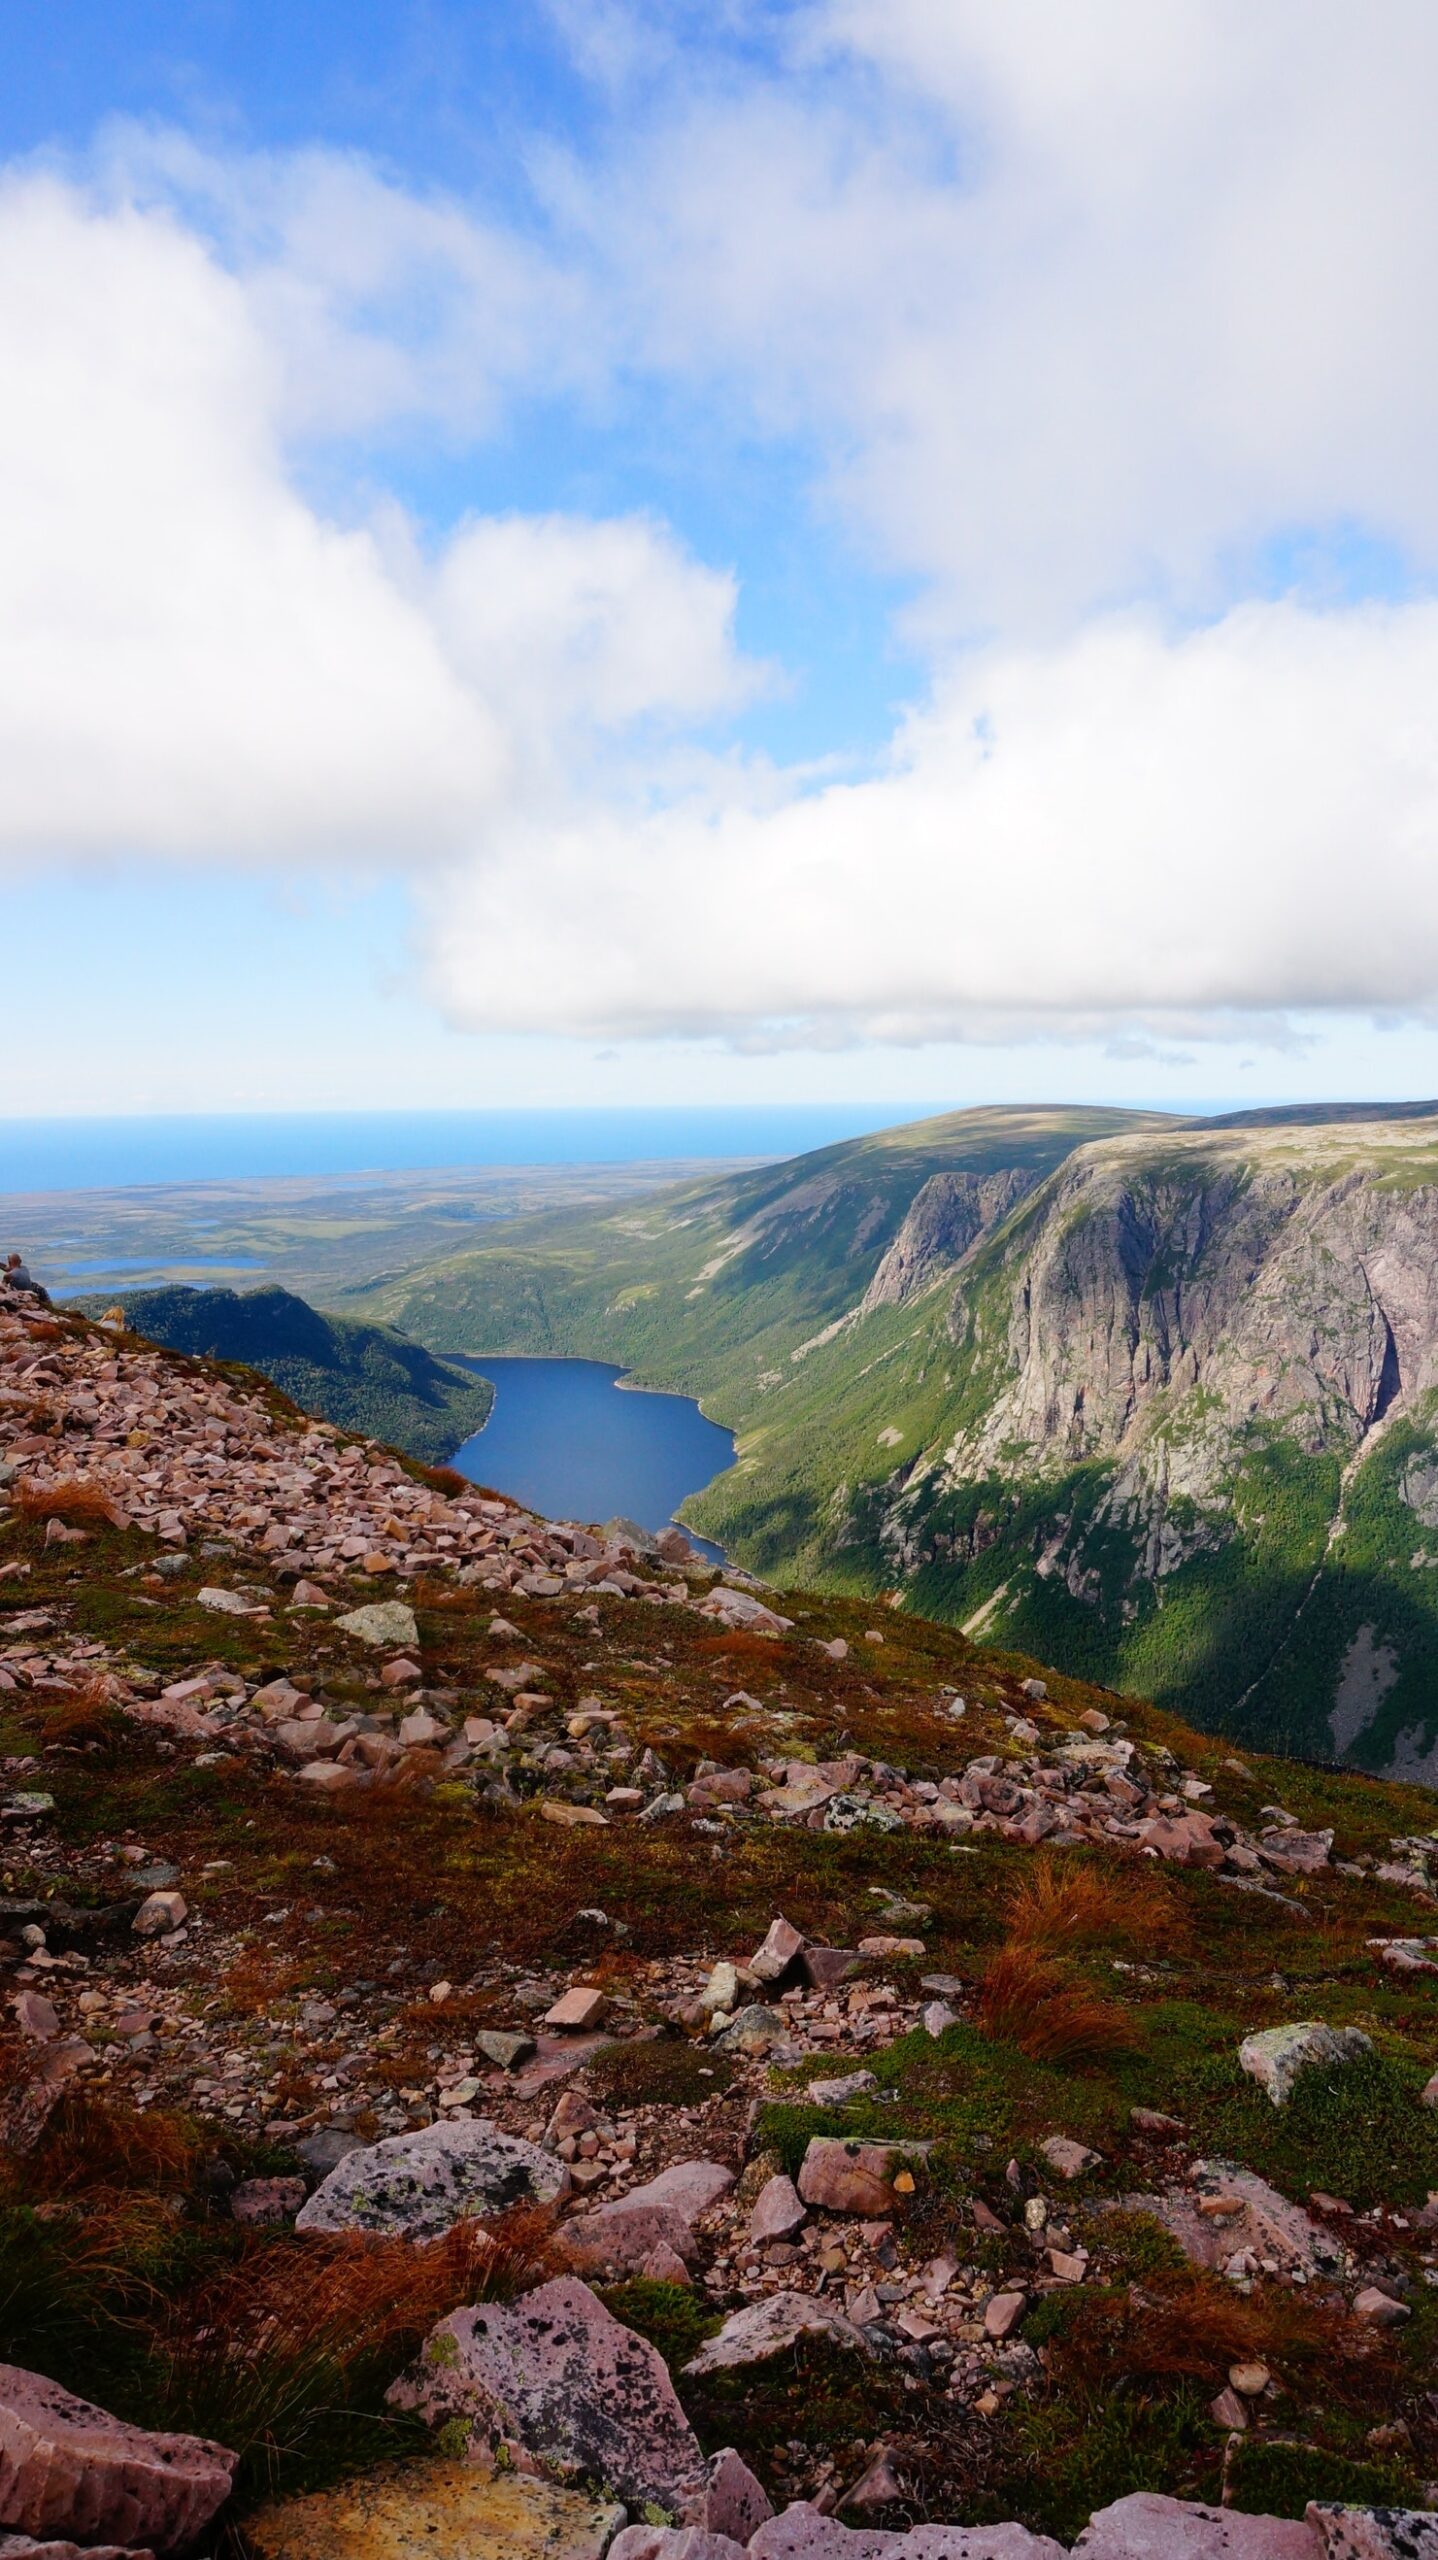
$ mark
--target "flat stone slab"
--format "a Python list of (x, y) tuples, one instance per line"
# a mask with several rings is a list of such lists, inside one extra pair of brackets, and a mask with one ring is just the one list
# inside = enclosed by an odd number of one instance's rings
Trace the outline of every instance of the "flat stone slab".
[(151, 2547), (158, 2554), (178, 2550), (195, 2540), (228, 2497), (237, 2456), (220, 2445), (188, 2435), (157, 2433), (129, 2425), (42, 2376), (14, 2365), (0, 2365), (0, 2526), (37, 2538)]
[(341, 2232), (355, 2231), (425, 2240), (441, 2236), (463, 2219), (498, 2213), (515, 2204), (557, 2202), (569, 2189), (567, 2166), (535, 2145), (506, 2134), (484, 2118), (436, 2124), (347, 2154), (331, 2171), (295, 2219), (297, 2231)]
[(716, 2335), (708, 2340), (683, 2370), (695, 2378), (713, 2372), (760, 2364), (792, 2348), (802, 2337), (813, 2336), (867, 2356), (873, 2352), (863, 2333), (836, 2305), (824, 2298), (795, 2292), (783, 2292), (764, 2297), (731, 2315)]
[(1313, 2529), (1306, 2523), (1185, 2502), (1146, 2491), (1127, 2496), (1095, 2514), (1073, 2545), (1075, 2559), (1092, 2560), (1320, 2560), (1320, 2547)]
[(705, 2462), (659, 2351), (615, 2319), (581, 2280), (562, 2276), (509, 2306), (488, 2304), (462, 2309), (443, 2319), (427, 2338), (417, 2365), (387, 2395), (392, 2406), (415, 2410), (431, 2424), (467, 2423), (475, 2452), (515, 2443), (557, 2477), (594, 2480), (633, 2507), (653, 2504), (684, 2521), (703, 2517), (706, 2489)]
[(246, 2535), (258, 2560), (601, 2560), (625, 2511), (614, 2503), (513, 2471), (489, 2474), (469, 2463), (433, 2460), (398, 2466), (384, 2466), (335, 2490), (275, 2501), (247, 2520)]
[[(1331, 2233), (1255, 2173), (1224, 2162), (1196, 2162), (1191, 2188), (1122, 2198), (1120, 2209), (1150, 2213), (1166, 2227), (1193, 2264), (1213, 2269), (1225, 2267), (1234, 2256), (1250, 2250), (1258, 2258), (1276, 2258), (1284, 2271), (1310, 2277), (1342, 2267), (1345, 2252)], [(1204, 2206), (1236, 2206), (1234, 2211), (1204, 2211)]]

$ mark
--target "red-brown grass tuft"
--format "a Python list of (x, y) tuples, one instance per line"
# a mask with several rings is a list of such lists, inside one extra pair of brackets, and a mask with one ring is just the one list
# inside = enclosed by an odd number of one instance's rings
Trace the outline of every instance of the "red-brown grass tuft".
[(73, 2091), (63, 2097), (50, 2122), (38, 2160), (49, 2195), (74, 2196), (95, 2191), (169, 2191), (187, 2184), (203, 2145), (198, 2127), (188, 2118), (163, 2109), (141, 2111)]
[(102, 1527), (116, 1523), (116, 1507), (103, 1488), (84, 1479), (76, 1477), (57, 1480), (46, 1487), (26, 1480), (13, 1487), (12, 1500), (22, 1516), (37, 1520), (58, 1519), (72, 1526)]
[(1138, 2049), (1143, 2041), (1130, 2014), (1074, 1978), (1064, 1966), (1021, 1945), (1005, 1945), (990, 1959), (981, 1981), (977, 2006), (978, 2021), (990, 2037), (1015, 2044), (1033, 2060), (1055, 2065), (1092, 2063)]
[(1007, 1942), (1040, 1955), (1057, 1956), (1088, 1949), (1116, 1946), (1159, 1953), (1172, 1951), (1188, 1936), (1188, 1917), (1163, 1878), (1132, 1860), (1121, 1869), (1092, 1864), (1075, 1865), (1047, 1857), (1037, 1862), (1016, 1884), (1005, 1910)]

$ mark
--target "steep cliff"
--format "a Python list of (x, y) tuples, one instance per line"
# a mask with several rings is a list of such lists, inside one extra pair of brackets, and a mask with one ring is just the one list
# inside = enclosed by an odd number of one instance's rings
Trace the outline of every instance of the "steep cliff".
[(1438, 1120), (1427, 1106), (1358, 1115), (1349, 1107), (1204, 1123), (1030, 1112), (960, 1114), (597, 1220), (558, 1220), (391, 1285), (382, 1310), (434, 1344), (589, 1351), (626, 1360), (653, 1383), (687, 1386), (740, 1435), (738, 1465), (687, 1509), (740, 1559), (776, 1577), (872, 1591), (1164, 1703), (1233, 1734), (1438, 1782)]

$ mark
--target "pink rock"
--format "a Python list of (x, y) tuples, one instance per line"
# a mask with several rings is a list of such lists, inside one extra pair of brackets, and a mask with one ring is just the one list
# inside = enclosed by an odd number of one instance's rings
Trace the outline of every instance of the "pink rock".
[(866, 2356), (874, 2351), (862, 2332), (835, 2303), (823, 2297), (797, 2292), (777, 2292), (757, 2299), (730, 2315), (716, 2335), (708, 2339), (684, 2368), (686, 2375), (699, 2376), (761, 2364), (792, 2349), (799, 2339), (810, 2334)]
[(889, 2531), (849, 2528), (808, 2501), (798, 2501), (760, 2527), (748, 2545), (749, 2560), (882, 2560), (894, 2552), (904, 2537)]
[(599, 2025), (607, 2011), (607, 1996), (599, 1989), (577, 1986), (564, 1993), (545, 2015), (543, 2023), (548, 2028), (563, 2032), (583, 2032)]
[(230, 2198), (230, 2210), (234, 2220), (248, 2227), (279, 2227), (294, 2218), (306, 2201), (306, 2184), (302, 2177), (277, 2176), (243, 2181), (235, 2187)]
[(780, 1915), (774, 1919), (759, 1948), (750, 1960), (749, 1970), (763, 1983), (776, 1984), (802, 1952), (804, 1943), (801, 1934)]
[(624, 2200), (627, 2205), (657, 2205), (675, 2209), (691, 2222), (708, 2209), (734, 2185), (734, 2173), (720, 2164), (708, 2161), (677, 2162), (645, 2184), (630, 2191)]
[(0, 2532), (0, 2560), (155, 2560), (151, 2552), (112, 2545), (91, 2545), (83, 2547), (69, 2540), (37, 2540), (28, 2534)]
[(609, 2560), (744, 2560), (744, 2544), (728, 2536), (700, 2527), (662, 2527), (640, 2524), (624, 2528), (609, 2547)]
[(695, 2249), (690, 2221), (673, 2206), (633, 2204), (627, 2196), (567, 2222), (555, 2236), (554, 2247), (565, 2263), (577, 2274), (603, 2276), (637, 2274), (651, 2255), (660, 2250), (669, 2250), (683, 2266)]
[(183, 1894), (175, 1890), (151, 1892), (143, 1901), (132, 1922), (133, 1933), (143, 1939), (164, 1935), (180, 1927), (188, 1916), (188, 1907)]
[(1226, 1847), (1215, 1837), (1212, 1817), (1195, 1812), (1180, 1817), (1155, 1816), (1137, 1826), (1134, 1836), (1140, 1846), (1154, 1849), (1159, 1856), (1188, 1867), (1219, 1868), (1225, 1863)]
[(189, 2436), (154, 2433), (128, 2425), (36, 2373), (0, 2365), (0, 2525), (37, 2537), (152, 2545), (159, 2554), (182, 2549), (199, 2535), (229, 2494), (236, 2456), (217, 2444)]
[(402, 1656), (385, 1664), (380, 1673), (381, 1682), (385, 1687), (396, 1688), (421, 1682), (423, 1678), (422, 1666)]
[(1035, 2534), (1015, 2522), (1005, 2522), (998, 2525), (973, 2527), (933, 2525), (922, 2525), (892, 2540), (889, 2560), (1068, 2560), (1061, 2546), (1045, 2535)]
[(468, 2423), (474, 2442), (511, 2440), (540, 2457), (551, 2472), (594, 2479), (631, 2505), (654, 2503), (687, 2519), (702, 2509), (705, 2486), (703, 2457), (658, 2351), (613, 2318), (586, 2285), (571, 2276), (545, 2284), (512, 2306), (487, 2304), (451, 2313), (429, 2336), (415, 2370), (390, 2388), (390, 2404), (417, 2411), (433, 2426), (455, 2419)]
[(53, 2005), (43, 1994), (24, 1988), (14, 1998), (12, 2005), (17, 2025), (22, 2033), (35, 2042), (48, 2042), (60, 2034), (60, 2019)]
[(798, 2181), (798, 2192), (805, 2203), (838, 2212), (878, 2218), (892, 2214), (898, 2201), (891, 2181), (903, 2163), (903, 2153), (893, 2145), (815, 2135), (808, 2144)]
[(753, 2534), (773, 2517), (773, 2508), (765, 2489), (735, 2449), (727, 2448), (714, 2455), (709, 2463), (704, 2520), (708, 2531), (747, 2543)]
[(660, 2242), (641, 2262), (637, 2273), (648, 2280), (689, 2285), (692, 2281), (689, 2270), (681, 2256), (667, 2244)]
[(1312, 2528), (1305, 2523), (1188, 2503), (1158, 2494), (1134, 2493), (1098, 2512), (1080, 2534), (1073, 2550), (1085, 2560), (1320, 2560), (1320, 2545)]
[(794, 2184), (786, 2175), (777, 2174), (768, 2180), (757, 2199), (750, 2218), (748, 2237), (758, 2243), (789, 2239), (807, 2220), (807, 2209)]
[(1020, 2325), (1027, 2309), (1027, 2295), (1017, 2291), (1004, 2291), (991, 2296), (984, 2313), (984, 2330), (989, 2339), (1000, 2340), (1008, 2338)]
[(1401, 2326), (1412, 2316), (1409, 2304), (1386, 2293), (1379, 2286), (1368, 2286), (1357, 2292), (1352, 2305), (1355, 2316), (1378, 2326), (1388, 2328)]

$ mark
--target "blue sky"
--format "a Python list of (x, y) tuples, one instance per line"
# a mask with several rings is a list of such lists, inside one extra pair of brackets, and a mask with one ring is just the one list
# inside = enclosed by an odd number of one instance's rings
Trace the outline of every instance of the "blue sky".
[(12, 1112), (794, 1099), (1392, 1095), (1438, 1090), (1437, 500), (1430, 475), (1438, 380), (1426, 313), (1438, 191), (1428, 143), (1438, 72), (1432, 13), (1394, 0), (1377, 48), (1338, 0), (1274, 0), (1260, 21), (1224, 0), (794, 0), (793, 5), (169, 6), (59, 1), (12, 27), (0, 113), (0, 561), (0, 967)]

